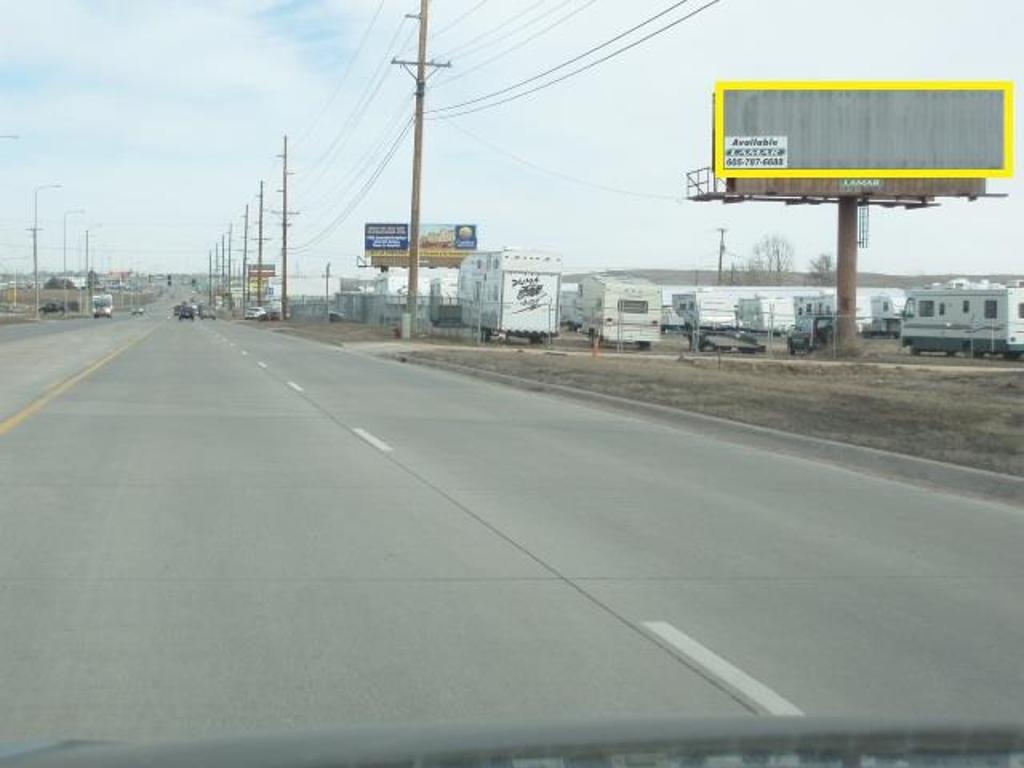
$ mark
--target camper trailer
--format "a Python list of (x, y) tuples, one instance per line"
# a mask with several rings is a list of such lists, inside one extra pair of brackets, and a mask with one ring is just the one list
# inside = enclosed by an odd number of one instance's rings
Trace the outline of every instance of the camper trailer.
[(1009, 359), (1018, 359), (1024, 351), (1024, 280), (1009, 286), (965, 287), (936, 286), (908, 291), (903, 316), (902, 345), (909, 348), (912, 355), (924, 352), (943, 352), (950, 356), (960, 353), (969, 357), (1000, 354)]
[(558, 334), (560, 286), (563, 258), (558, 254), (544, 251), (508, 248), (498, 252), (480, 252), (463, 259), (459, 276), (459, 297), (464, 324), (478, 327), (482, 336), (489, 338), (496, 335), (527, 338), (533, 341), (539, 341)]
[(791, 330), (795, 321), (795, 309), (794, 302), (790, 296), (786, 295), (743, 297), (738, 300), (737, 313), (738, 324), (741, 329), (763, 333), (784, 334)]
[(885, 293), (871, 296), (870, 301), (870, 318), (862, 330), (863, 335), (868, 337), (899, 338), (901, 333), (902, 315), (905, 305), (906, 299), (905, 295)]
[(630, 343), (644, 349), (660, 340), (662, 313), (662, 292), (659, 286), (646, 280), (611, 275), (597, 274), (585, 276), (581, 282), (583, 327), (590, 337), (613, 343)]

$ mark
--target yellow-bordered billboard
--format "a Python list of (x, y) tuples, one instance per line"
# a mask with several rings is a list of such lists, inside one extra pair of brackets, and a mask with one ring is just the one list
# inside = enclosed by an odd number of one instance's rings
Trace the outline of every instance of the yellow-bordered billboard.
[(716, 177), (733, 178), (995, 178), (1013, 175), (1013, 83), (1008, 81), (720, 81), (715, 85), (713, 162)]

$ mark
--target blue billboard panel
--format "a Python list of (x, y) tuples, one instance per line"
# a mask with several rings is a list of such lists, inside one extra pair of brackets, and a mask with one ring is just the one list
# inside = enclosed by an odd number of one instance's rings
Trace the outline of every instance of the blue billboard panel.
[(409, 250), (409, 227), (407, 223), (366, 223), (364, 227), (365, 250), (368, 254), (378, 250), (388, 252)]

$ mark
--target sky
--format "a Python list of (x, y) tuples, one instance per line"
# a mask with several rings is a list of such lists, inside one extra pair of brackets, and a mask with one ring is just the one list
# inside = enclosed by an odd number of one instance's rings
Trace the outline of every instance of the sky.
[[(93, 262), (100, 268), (203, 273), (210, 249), (230, 232), (233, 256), (242, 253), (245, 205), (249, 205), (249, 253), (257, 249), (258, 187), (265, 180), (265, 260), (279, 259), (283, 135), (289, 135), (290, 273), (297, 275), (358, 274), (364, 223), (409, 219), (414, 79), (391, 58), (415, 58), (417, 0), (4, 0), (0, 29), (0, 135), (18, 135), (0, 142), (0, 271), (30, 269), (33, 204), (38, 186), (61, 184), (38, 192), (39, 258), (43, 269), (80, 268), (86, 228)], [(433, 111), (505, 88), (568, 60), (674, 4), (666, 0), (432, 0), (428, 56), (452, 66), (436, 69), (428, 82), (423, 175), (423, 222), (476, 223), (482, 248), (537, 247), (560, 251), (569, 271), (615, 268), (714, 268), (720, 227), (726, 227), (727, 260), (743, 261), (763, 235), (779, 233), (794, 245), (797, 267), (835, 248), (835, 207), (687, 202), (685, 172), (710, 164), (711, 93), (716, 79), (923, 79), (1012, 80), (1019, 89), (1024, 69), (1018, 34), (1024, 27), (1024, 4), (1018, 1), (868, 0), (846, 5), (828, 0), (721, 0), (675, 27), (575, 77), (504, 105), (446, 120)], [(1008, 196), (972, 202), (951, 200), (929, 210), (871, 210), (869, 246), (860, 253), (861, 270), (897, 273), (1024, 273), (1024, 185), (1019, 176), (989, 181), (989, 191)], [(621, 43), (703, 6), (708, 0), (691, 0)]]

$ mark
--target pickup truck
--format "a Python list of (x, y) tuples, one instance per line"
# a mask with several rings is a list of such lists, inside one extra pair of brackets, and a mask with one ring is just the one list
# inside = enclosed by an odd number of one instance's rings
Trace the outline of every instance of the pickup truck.
[(790, 354), (795, 355), (799, 353), (807, 354), (821, 348), (827, 348), (832, 344), (834, 332), (834, 318), (830, 316), (805, 315), (798, 318), (794, 327), (787, 337), (787, 347)]

